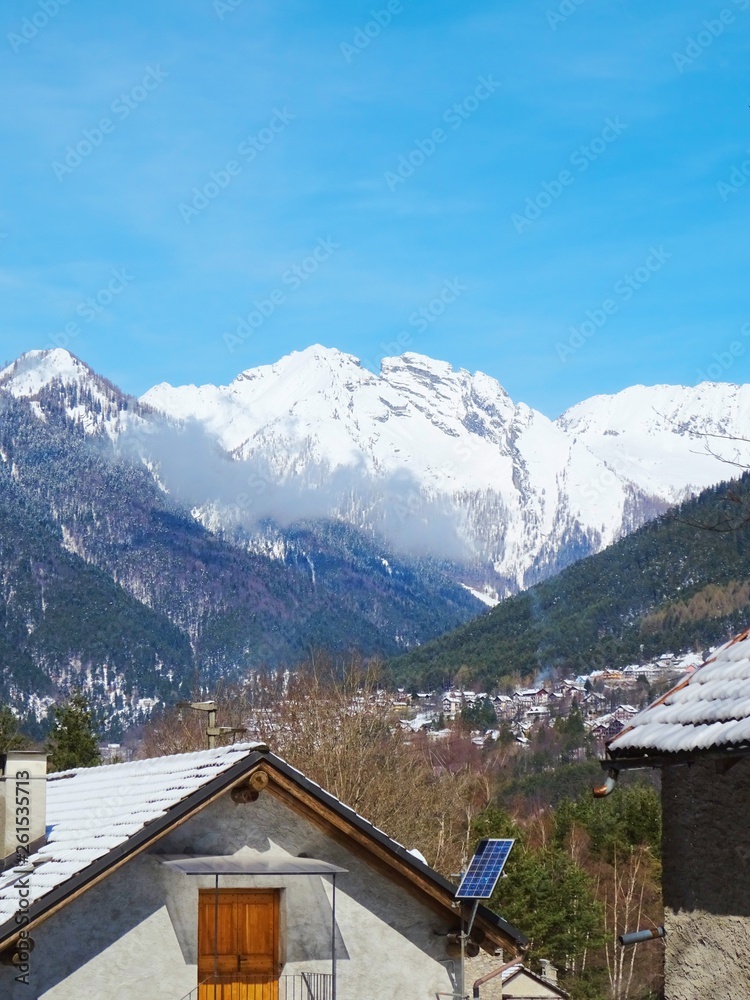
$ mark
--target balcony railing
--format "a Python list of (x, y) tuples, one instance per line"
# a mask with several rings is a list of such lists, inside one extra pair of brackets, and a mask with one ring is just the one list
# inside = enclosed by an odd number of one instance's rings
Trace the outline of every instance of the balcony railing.
[[(253, 983), (247, 986), (247, 995), (253, 1000), (333, 1000), (333, 978), (331, 974), (306, 972), (293, 975), (283, 975), (275, 979), (254, 978)], [(222, 1000), (230, 994), (222, 988), (227, 984), (219, 983), (214, 984), (211, 978), (197, 986), (179, 1000)]]

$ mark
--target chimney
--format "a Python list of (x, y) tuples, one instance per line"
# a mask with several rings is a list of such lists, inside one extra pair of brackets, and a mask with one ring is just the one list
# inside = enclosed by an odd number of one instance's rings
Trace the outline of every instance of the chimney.
[(47, 756), (43, 753), (28, 751), (8, 751), (0, 756), (0, 870), (24, 864), (27, 858), (46, 842), (46, 790)]
[(541, 978), (553, 985), (557, 985), (557, 969), (552, 963), (552, 962), (546, 959), (540, 959), (541, 971)]

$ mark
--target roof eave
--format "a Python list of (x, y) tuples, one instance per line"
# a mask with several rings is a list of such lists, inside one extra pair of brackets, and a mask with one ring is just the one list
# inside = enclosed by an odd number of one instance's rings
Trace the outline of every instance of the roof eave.
[(701, 760), (719, 760), (724, 761), (737, 760), (750, 755), (750, 746), (729, 746), (671, 752), (661, 751), (657, 749), (644, 749), (630, 748), (620, 751), (607, 749), (607, 758), (600, 760), (601, 767), (606, 770), (623, 770), (685, 765)]
[[(429, 866), (422, 862), (401, 845), (391, 839), (383, 832), (286, 762), (272, 753), (268, 753), (264, 758), (266, 762), (330, 807), (333, 811), (387, 848), (394, 854), (417, 871), (426, 876), (444, 892), (446, 905), (451, 905), (455, 900), (456, 886)], [(505, 939), (504, 946), (509, 941), (523, 951), (530, 941), (515, 927), (480, 903), (477, 912), (477, 918), (487, 925), (496, 929)]]

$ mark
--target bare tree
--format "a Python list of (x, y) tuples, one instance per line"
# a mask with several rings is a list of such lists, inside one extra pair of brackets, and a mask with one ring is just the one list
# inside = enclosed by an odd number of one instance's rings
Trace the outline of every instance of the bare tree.
[[(457, 871), (470, 853), (472, 820), (490, 801), (490, 783), (469, 738), (459, 736), (439, 744), (424, 733), (415, 734), (400, 727), (391, 696), (379, 686), (379, 668), (354, 661), (343, 671), (337, 671), (331, 661), (321, 656), (293, 673), (257, 678), (250, 684), (220, 687), (213, 693), (220, 725), (247, 727), (246, 739), (263, 741), (282, 758), (409, 849), (417, 847), (433, 867), (448, 874)], [(141, 751), (147, 757), (205, 747), (205, 718), (185, 708), (172, 710), (146, 728)]]

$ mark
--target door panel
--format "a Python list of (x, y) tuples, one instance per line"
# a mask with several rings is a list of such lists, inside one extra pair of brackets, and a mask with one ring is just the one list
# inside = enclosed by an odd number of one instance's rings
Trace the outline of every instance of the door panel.
[(199, 890), (198, 960), (199, 1000), (278, 1000), (279, 950), (279, 892), (274, 890), (220, 890), (218, 894), (218, 955), (215, 951), (217, 915), (217, 893), (213, 890)]

